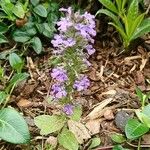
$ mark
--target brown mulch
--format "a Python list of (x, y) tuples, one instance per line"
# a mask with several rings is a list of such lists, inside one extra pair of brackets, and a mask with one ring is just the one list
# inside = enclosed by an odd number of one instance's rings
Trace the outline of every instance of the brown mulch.
[[(133, 115), (133, 109), (137, 109), (140, 108), (140, 102), (136, 96), (135, 91), (136, 86), (142, 89), (143, 92), (146, 92), (150, 90), (150, 84), (147, 82), (150, 78), (150, 60), (149, 62), (150, 53), (144, 47), (138, 46), (137, 50), (128, 55), (123, 54), (116, 56), (116, 51), (114, 41), (96, 41), (95, 47), (97, 51), (95, 55), (90, 58), (92, 65), (90, 69), (87, 73), (91, 81), (91, 85), (90, 89), (86, 91), (83, 95), (80, 95), (78, 102), (84, 106), (83, 119), (84, 120), (96, 106), (104, 100), (113, 96), (113, 101), (107, 105), (107, 114), (105, 110), (99, 118), (103, 118), (100, 124), (100, 131), (96, 135), (100, 137), (102, 142), (100, 149), (111, 149), (113, 144), (108, 134), (115, 132), (122, 133), (123, 131), (116, 126), (115, 121), (115, 117), (118, 111), (124, 110), (131, 115)], [(10, 105), (14, 106), (17, 110), (22, 112), (29, 126), (32, 138), (31, 145), (27, 146), (13, 145), (3, 142), (0, 143), (1, 150), (23, 150), (38, 149), (38, 145), (41, 145), (42, 141), (42, 137), (40, 136), (39, 131), (35, 126), (33, 121), (34, 117), (43, 114), (51, 114), (58, 110), (56, 107), (48, 103), (46, 99), (49, 89), (51, 83), (49, 82), (51, 81), (49, 73), (49, 58), (50, 54), (32, 59), (29, 56), (27, 59), (27, 68), (30, 75), (31, 79), (26, 82), (19, 85), (14, 91), (12, 96)], [(110, 118), (110, 114), (112, 115)], [(44, 137), (45, 139), (48, 137)]]

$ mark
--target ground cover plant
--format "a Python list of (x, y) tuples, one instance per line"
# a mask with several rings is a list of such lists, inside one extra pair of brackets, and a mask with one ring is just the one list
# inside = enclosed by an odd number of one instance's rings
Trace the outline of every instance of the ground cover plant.
[(138, 0), (126, 1), (120, 1), (116, 0), (115, 3), (115, 4), (111, 1), (103, 0), (99, 0), (99, 2), (103, 4), (106, 8), (107, 9), (101, 9), (96, 13), (98, 14), (102, 13), (105, 14), (110, 17), (113, 21), (113, 22), (108, 23), (112, 25), (113, 25), (119, 33), (122, 39), (124, 47), (127, 50), (131, 43), (132, 42), (139, 37), (145, 34), (146, 33), (150, 32), (150, 18), (146, 18), (145, 20), (145, 15), (149, 12), (140, 13), (139, 10), (139, 2)]
[[(150, 108), (149, 100), (150, 94), (150, 80), (149, 45), (150, 41), (149, 30), (149, 10), (150, 6), (147, 0), (132, 1), (104, 0), (91, 0), (87, 1), (83, 0), (66, 1), (52, 0), (0, 0), (0, 108), (0, 150), (7, 150), (93, 150), (91, 149), (100, 150), (108, 149), (119, 150), (127, 150), (149, 148), (150, 143), (149, 138), (150, 118), (149, 114)], [(123, 53), (117, 54), (122, 46), (128, 54), (128, 56)], [(138, 45), (137, 47), (131, 47), (134, 43)], [(109, 20), (113, 21), (108, 25)]]

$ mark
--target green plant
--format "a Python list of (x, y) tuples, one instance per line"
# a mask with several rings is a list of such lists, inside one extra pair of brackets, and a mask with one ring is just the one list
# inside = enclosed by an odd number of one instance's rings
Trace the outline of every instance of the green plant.
[[(24, 80), (26, 80), (29, 75), (26, 73), (22, 73), (23, 61), (20, 56), (19, 56), (15, 53), (10, 53), (8, 57), (8, 59), (13, 70), (12, 71), (10, 74), (9, 79), (5, 74), (5, 68), (1, 67), (0, 70), (0, 78), (3, 88), (4, 89), (0, 91), (0, 122), (1, 126), (0, 131), (0, 138), (7, 141), (11, 143), (20, 144), (28, 143), (30, 139), (30, 136), (27, 124), (22, 116), (14, 109), (10, 107), (5, 108), (11, 97), (11, 95), (14, 89), (18, 84)], [(14, 71), (14, 75), (13, 73)]]
[[(30, 5), (29, 6), (29, 10), (27, 18), (28, 18), (28, 21), (23, 27), (19, 28), (15, 28), (12, 33), (12, 35), (13, 39), (17, 42), (22, 43), (28, 47), (29, 46), (31, 46), (37, 54), (41, 53), (42, 49), (43, 49), (43, 45), (42, 43), (44, 42), (43, 37), (43, 35), (45, 40), (48, 39), (52, 38), (55, 31), (56, 31), (55, 26), (59, 15), (58, 8), (58, 4), (53, 2), (49, 3), (51, 2), (40, 3), (40, 1), (34, 1), (32, 0)], [(41, 37), (42, 35), (42, 39)]]
[(145, 18), (146, 13), (139, 13), (139, 1), (137, 0), (128, 1), (126, 0), (120, 1), (122, 0), (115, 0), (115, 3), (114, 3), (110, 0), (99, 0), (99, 2), (103, 4), (107, 9), (101, 9), (95, 14), (97, 15), (101, 13), (102, 13), (108, 16), (112, 19), (113, 22), (108, 23), (112, 25), (113, 25), (122, 37), (124, 48), (127, 50), (131, 43), (133, 41), (137, 38), (145, 34), (146, 33), (150, 32), (150, 18)]

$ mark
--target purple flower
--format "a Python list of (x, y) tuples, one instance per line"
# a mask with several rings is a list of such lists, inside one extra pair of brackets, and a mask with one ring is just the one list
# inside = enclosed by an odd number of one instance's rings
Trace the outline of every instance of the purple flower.
[(87, 45), (86, 48), (89, 55), (91, 55), (95, 53), (95, 50), (92, 45)]
[(58, 27), (59, 25), (58, 30), (59, 30), (63, 32), (66, 32), (68, 28), (72, 26), (73, 24), (70, 20), (69, 18), (60, 18), (62, 19), (58, 22), (57, 23)]
[(65, 105), (63, 110), (66, 115), (72, 115), (73, 114), (73, 110), (74, 106), (70, 104), (67, 104)]
[(61, 35), (56, 35), (54, 36), (54, 40), (51, 41), (51, 43), (52, 43), (54, 47), (59, 48), (65, 48), (74, 46), (76, 42), (75, 41), (73, 38), (67, 38), (64, 36), (60, 34)]
[(73, 86), (73, 88), (77, 90), (77, 91), (81, 91), (86, 89), (90, 86), (90, 82), (88, 78), (86, 77), (88, 76), (82, 76), (77, 80), (76, 80)]
[(62, 85), (58, 83), (53, 84), (55, 85), (52, 85), (51, 91), (52, 90), (50, 94), (51, 94), (54, 100), (60, 99), (67, 96), (67, 92), (65, 91), (65, 87)]
[(54, 79), (55, 79), (60, 82), (64, 82), (64, 81), (68, 80), (66, 69), (65, 71), (63, 68), (59, 67), (52, 69), (51, 77)]
[(91, 65), (91, 63), (85, 58), (83, 58), (83, 61), (86, 66), (90, 67)]
[(67, 12), (70, 16), (72, 12), (72, 8), (70, 7), (67, 8), (69, 9), (61, 8), (60, 7), (59, 11), (63, 12)]
[(94, 22), (95, 16), (90, 14), (91, 13), (85, 12), (82, 16), (85, 18), (86, 22), (91, 28), (95, 28), (95, 20)]

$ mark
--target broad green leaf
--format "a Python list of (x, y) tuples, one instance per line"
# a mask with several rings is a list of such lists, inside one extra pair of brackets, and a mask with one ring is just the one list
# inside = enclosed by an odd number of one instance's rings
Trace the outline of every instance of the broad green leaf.
[(23, 66), (23, 62), (21, 58), (15, 53), (11, 53), (9, 56), (9, 62), (12, 68), (16, 70), (18, 73), (21, 72)]
[(100, 4), (101, 3), (108, 9), (115, 13), (119, 13), (118, 12), (116, 7), (111, 0), (99, 0)]
[(115, 24), (123, 28), (123, 27), (120, 22), (117, 16), (115, 15), (110, 11), (106, 9), (101, 9), (95, 14), (97, 15), (101, 13), (106, 15), (110, 17), (114, 22)]
[(78, 150), (79, 146), (77, 140), (72, 132), (70, 131), (66, 128), (64, 128), (60, 134), (58, 136), (58, 140), (60, 145), (61, 145), (68, 150)]
[(30, 40), (31, 38), (28, 33), (21, 31), (18, 30), (14, 32), (13, 35), (13, 39), (17, 42), (25, 43), (26, 42)]
[(48, 23), (44, 23), (42, 24), (44, 28), (43, 27), (44, 31), (43, 29), (43, 35), (44, 35), (49, 38), (51, 38), (53, 36), (54, 32), (55, 31), (56, 31), (54, 24), (51, 24), (51, 27)]
[(36, 126), (41, 130), (40, 133), (42, 135), (47, 135), (54, 132), (59, 131), (64, 125), (66, 121), (65, 117), (63, 116), (59, 116), (55, 115), (51, 116), (47, 115), (43, 115), (35, 117), (34, 121)]
[(0, 4), (2, 8), (2, 9), (7, 15), (8, 19), (12, 20), (13, 21), (17, 18), (14, 16), (12, 11), (14, 7), (14, 3), (13, 5), (10, 1), (7, 1), (3, 0), (3, 2), (2, 0)]
[(127, 17), (129, 24), (130, 25), (132, 25), (133, 21), (137, 18), (138, 14), (138, 0), (132, 0), (132, 1), (130, 5), (128, 10)]
[(150, 18), (148, 18), (144, 20), (139, 26), (136, 30), (132, 37), (132, 39), (135, 39), (145, 34), (150, 32)]
[(33, 6), (34, 6), (38, 5), (40, 0), (30, 0)]
[(101, 142), (100, 138), (92, 138), (91, 141), (91, 143), (89, 147), (90, 149), (95, 148), (101, 144)]
[(73, 111), (73, 115), (70, 116), (70, 120), (71, 119), (75, 121), (79, 121), (81, 118), (82, 112), (82, 108), (80, 106), (76, 106), (78, 107), (75, 107)]
[(5, 108), (0, 110), (0, 138), (8, 142), (16, 144), (24, 144), (29, 142), (30, 138), (30, 136), (27, 124), (24, 119), (15, 109), (11, 108)]
[(16, 73), (18, 74), (14, 74), (14, 75), (9, 82), (9, 83), (6, 89), (5, 90), (8, 94), (9, 92), (11, 87), (13, 86), (17, 86), (18, 84), (19, 83), (24, 80), (28, 78), (29, 74), (27, 73)]
[(136, 114), (142, 123), (144, 123), (149, 129), (150, 127), (150, 117), (146, 115), (142, 112), (136, 112)]
[(110, 135), (111, 139), (116, 143), (122, 143), (126, 141), (125, 137), (121, 134), (117, 133), (114, 133)]
[(136, 139), (141, 136), (148, 132), (149, 130), (149, 128), (144, 124), (139, 122), (138, 120), (134, 119), (129, 119), (125, 127), (125, 132), (128, 139), (132, 139), (132, 140)]
[(3, 33), (7, 32), (8, 30), (8, 25), (7, 25), (2, 22), (0, 22), (0, 34)]
[(33, 9), (35, 13), (42, 17), (47, 17), (47, 12), (46, 8), (42, 5), (38, 4), (40, 5), (38, 5)]
[(0, 34), (0, 44), (4, 43), (8, 43), (8, 41), (6, 37), (2, 34)]
[(22, 42), (23, 43), (29, 41), (37, 32), (35, 26), (34, 28), (34, 23), (28, 22), (30, 23), (26, 23), (25, 26), (20, 29), (15, 30), (13, 33), (13, 37), (16, 42)]
[(4, 91), (0, 91), (0, 104), (4, 102), (7, 96), (7, 95)]
[(139, 26), (143, 20), (145, 15), (145, 13), (144, 13), (140, 15), (134, 20), (133, 19), (132, 25), (129, 29), (129, 35), (131, 41), (132, 39), (131, 38), (134, 33)]
[(145, 106), (143, 110), (141, 111), (150, 118), (150, 104), (146, 105), (148, 106)]
[(38, 37), (34, 37), (31, 41), (32, 46), (34, 50), (37, 54), (40, 54), (42, 51), (42, 45), (41, 41)]
[(23, 6), (19, 1), (15, 6), (12, 11), (16, 16), (23, 19), (25, 15), (25, 12)]

